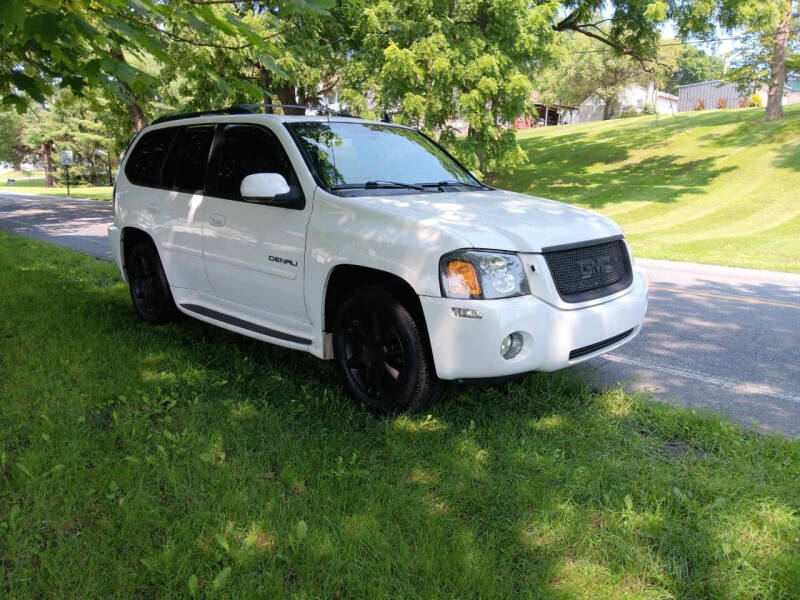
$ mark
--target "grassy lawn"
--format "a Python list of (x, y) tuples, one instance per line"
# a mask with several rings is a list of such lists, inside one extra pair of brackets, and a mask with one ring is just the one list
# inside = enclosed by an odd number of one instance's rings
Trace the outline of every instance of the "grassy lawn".
[(0, 598), (186, 597), (195, 587), (197, 597), (340, 598), (795, 598), (800, 597), (800, 442), (746, 432), (725, 421), (659, 405), (617, 391), (599, 394), (562, 376), (537, 375), (502, 387), (452, 389), (429, 416), (378, 419), (353, 407), (341, 391), (331, 366), (312, 357), (257, 342), (189, 319), (166, 327), (148, 327), (135, 318), (126, 289), (112, 265), (60, 248), (0, 232), (0, 532)]
[(44, 171), (40, 170), (30, 171), (16, 170), (14, 171), (9, 171), (0, 173), (0, 185), (5, 185), (8, 179), (24, 180), (27, 179), (44, 179)]
[(669, 116), (636, 118), (523, 131), (519, 135), (521, 146), (528, 152), (529, 165), (498, 177), (494, 183), (500, 187), (574, 203), (606, 214), (621, 224), (639, 256), (800, 272), (800, 105), (786, 107), (786, 119), (762, 124), (763, 109), (718, 110)]
[[(17, 171), (0, 174), (0, 193), (6, 191), (27, 194), (67, 197), (67, 189), (65, 185), (59, 185), (49, 188), (45, 187), (45, 179), (42, 171), (34, 172), (23, 172)], [(70, 186), (70, 192), (69, 197), (110, 201), (112, 200), (113, 186), (96, 186), (81, 185), (77, 186)], [(16, 179), (15, 185), (10, 186), (6, 183), (9, 178)]]

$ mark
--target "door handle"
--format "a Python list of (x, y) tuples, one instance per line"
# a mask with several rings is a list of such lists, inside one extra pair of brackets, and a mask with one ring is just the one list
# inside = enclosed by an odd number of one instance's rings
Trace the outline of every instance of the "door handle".
[(210, 225), (219, 227), (224, 226), (226, 221), (224, 216), (220, 214), (214, 214), (210, 215), (209, 220)]
[(147, 208), (147, 211), (152, 214), (157, 214), (160, 212), (160, 208), (158, 205), (154, 204), (149, 204)]

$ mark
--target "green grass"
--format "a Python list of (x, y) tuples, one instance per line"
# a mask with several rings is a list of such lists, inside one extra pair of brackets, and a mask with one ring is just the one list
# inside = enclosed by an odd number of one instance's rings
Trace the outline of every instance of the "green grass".
[(44, 179), (44, 171), (40, 170), (32, 171), (14, 170), (16, 171), (11, 171), (0, 174), (0, 185), (6, 185), (8, 179), (24, 180), (29, 179)]
[[(16, 185), (12, 186), (4, 186), (0, 185), (0, 193), (6, 191), (24, 194), (40, 195), (64, 197), (68, 197), (66, 186), (59, 185), (49, 188), (45, 186), (44, 179), (34, 180), (27, 181), (18, 181)], [(112, 186), (92, 186), (81, 185), (77, 186), (70, 186), (69, 197), (75, 198), (111, 201), (113, 188)], [(20, 184), (24, 182), (24, 186)]]
[(639, 256), (796, 272), (800, 272), (800, 105), (786, 107), (785, 119), (762, 124), (763, 109), (716, 110), (667, 116), (635, 118), (522, 131), (518, 138), (529, 159), (528, 165), (495, 178), (497, 186), (560, 200), (596, 210), (619, 222)]
[[(0, 175), (0, 193), (6, 190), (26, 194), (67, 197), (67, 189), (65, 185), (59, 185), (49, 188), (45, 186), (44, 171), (13, 171)], [(69, 197), (111, 201), (113, 186), (105, 186), (71, 185)], [(15, 185), (10, 186), (6, 183), (9, 178), (16, 179)]]
[(189, 319), (164, 327), (148, 327), (135, 317), (127, 291), (114, 266), (62, 248), (0, 232), (0, 598), (185, 598), (196, 577), (199, 597), (298, 598), (799, 598), (800, 590), (800, 442), (746, 432), (725, 421), (659, 405), (615, 391), (597, 394), (584, 385), (557, 375), (540, 375), (500, 387), (452, 389), (430, 415), (379, 419), (355, 408), (343, 395), (331, 366), (310, 356), (260, 343)]

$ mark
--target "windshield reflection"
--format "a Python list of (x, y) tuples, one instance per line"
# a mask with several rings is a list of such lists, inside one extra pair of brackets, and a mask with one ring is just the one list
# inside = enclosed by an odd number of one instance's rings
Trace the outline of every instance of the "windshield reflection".
[(433, 142), (415, 130), (383, 124), (342, 122), (296, 122), (286, 124), (296, 135), (302, 147), (308, 155), (320, 178), (329, 189), (409, 189), (440, 191), (443, 186), (477, 188), (482, 187), (474, 178)]

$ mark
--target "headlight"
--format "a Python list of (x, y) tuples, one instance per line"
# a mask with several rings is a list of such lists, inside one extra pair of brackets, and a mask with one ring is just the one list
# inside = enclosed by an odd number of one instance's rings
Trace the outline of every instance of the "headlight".
[(459, 250), (443, 256), (440, 262), (440, 281), (443, 296), (451, 298), (478, 299), (494, 299), (525, 295), (530, 293), (522, 262), (516, 254), (504, 252), (466, 250)]

